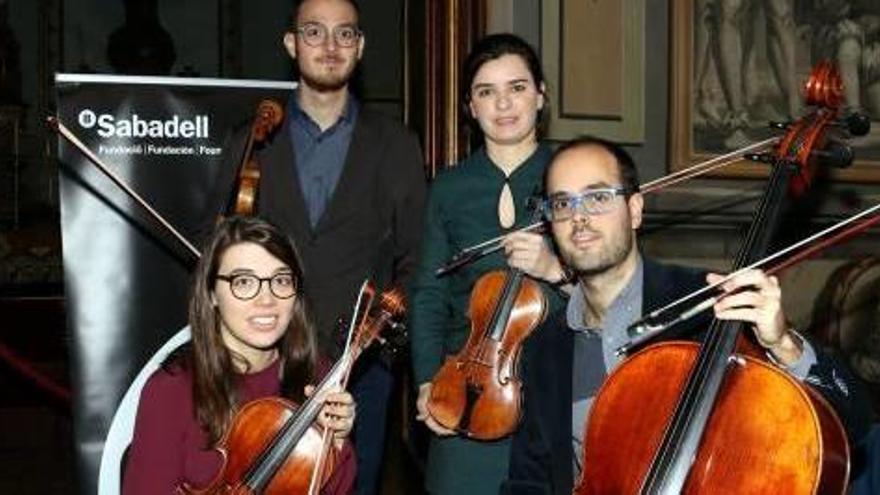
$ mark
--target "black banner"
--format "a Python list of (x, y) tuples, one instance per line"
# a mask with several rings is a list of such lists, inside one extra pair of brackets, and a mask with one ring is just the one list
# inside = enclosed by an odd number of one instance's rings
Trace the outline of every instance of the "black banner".
[[(190, 272), (197, 259), (75, 148), (59, 138), (61, 227), (70, 342), (77, 469), (81, 493), (119, 493), (122, 455), (130, 439), (140, 388), (165, 353), (188, 338), (186, 311)], [(225, 152), (226, 141), (234, 126), (250, 121), (260, 100), (272, 96), (284, 102), (294, 83), (274, 82), (59, 74), (56, 78), (58, 120), (182, 234), (188, 238), (204, 221), (204, 203)]]

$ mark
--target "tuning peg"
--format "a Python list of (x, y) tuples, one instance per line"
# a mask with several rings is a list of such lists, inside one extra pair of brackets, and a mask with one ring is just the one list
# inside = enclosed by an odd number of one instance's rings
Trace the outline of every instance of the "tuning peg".
[(389, 328), (380, 342), (379, 353), (380, 359), (384, 362), (386, 366), (391, 367), (396, 360), (402, 355), (405, 354), (408, 346), (409, 337), (406, 325), (393, 320), (388, 323)]
[(775, 167), (782, 166), (788, 167), (796, 170), (799, 166), (796, 161), (784, 158), (777, 157), (771, 153), (753, 153), (744, 155), (745, 159), (752, 161), (769, 164)]
[(842, 143), (835, 141), (830, 141), (824, 149), (814, 150), (810, 154), (817, 158), (825, 166), (837, 168), (845, 168), (851, 165), (854, 158), (854, 154), (851, 147)]
[(850, 112), (844, 119), (844, 126), (851, 136), (863, 136), (869, 133), (871, 128), (871, 121), (868, 115), (858, 112)]
[(771, 129), (781, 130), (785, 131), (786, 130), (790, 127), (792, 123), (791, 121), (779, 122), (772, 121), (768, 123), (768, 125)]
[(774, 159), (775, 159), (773, 155), (769, 153), (751, 153), (743, 155), (746, 160), (748, 160), (763, 163), (773, 163)]

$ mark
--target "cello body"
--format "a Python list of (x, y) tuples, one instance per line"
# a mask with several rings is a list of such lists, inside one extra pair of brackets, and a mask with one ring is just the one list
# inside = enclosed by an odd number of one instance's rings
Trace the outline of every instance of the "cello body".
[[(746, 322), (714, 320), (700, 344), (673, 342), (650, 346), (620, 364), (603, 385), (592, 404), (585, 435), (581, 478), (574, 491), (578, 494), (766, 494), (844, 494), (849, 472), (849, 450), (845, 432), (834, 411), (822, 398), (777, 367), (756, 356), (745, 345)], [(834, 66), (825, 61), (818, 63), (806, 85), (807, 103), (815, 107), (808, 115), (789, 124), (772, 157), (767, 158), (773, 169), (732, 268), (752, 267), (766, 253), (784, 211), (786, 191), (796, 195), (807, 189), (820, 162), (821, 151), (828, 143), (825, 131), (837, 125), (843, 84)]]
[[(688, 494), (839, 494), (845, 492), (849, 466), (849, 453), (845, 432), (837, 416), (823, 398), (771, 364), (752, 357), (739, 355), (729, 365), (724, 386), (717, 398), (682, 492)], [(648, 347), (621, 364), (603, 385), (594, 401), (585, 438), (584, 470), (575, 494), (634, 494), (643, 492), (642, 486), (699, 353), (700, 344), (688, 342), (667, 342)], [(621, 420), (621, 411), (627, 412), (626, 422)]]

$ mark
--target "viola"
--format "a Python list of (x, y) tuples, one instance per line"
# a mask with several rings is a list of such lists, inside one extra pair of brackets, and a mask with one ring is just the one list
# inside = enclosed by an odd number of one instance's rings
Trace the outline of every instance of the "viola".
[(320, 399), (326, 391), (339, 387), (344, 389), (352, 367), (359, 356), (388, 327), (395, 327), (403, 317), (406, 309), (402, 290), (392, 289), (379, 295), (377, 308), (371, 311), (361, 311), (360, 307), (369, 307), (374, 299), (372, 286), (365, 284), (352, 318), (353, 329), (346, 348), (341, 357), (307, 400), (300, 406), (283, 398), (266, 398), (253, 401), (245, 405), (238, 411), (225, 435), (216, 448), (222, 457), (222, 468), (210, 485), (199, 489), (184, 483), (177, 491), (181, 494), (316, 494), (336, 468), (335, 449), (330, 448), (330, 435), (317, 424), (316, 419), (323, 405)]
[(257, 107), (255, 117), (252, 123), (239, 171), (236, 187), (235, 202), (233, 210), (236, 215), (254, 215), (260, 176), (260, 169), (258, 161), (253, 152), (256, 145), (263, 143), (270, 134), (276, 129), (283, 119), (283, 109), (277, 101), (270, 99), (266, 99), (261, 101)]
[[(843, 493), (847, 484), (849, 451), (844, 429), (833, 410), (818, 393), (796, 381), (785, 372), (749, 352), (743, 338), (744, 323), (713, 321), (702, 344), (687, 342), (668, 342), (649, 346), (618, 365), (595, 397), (585, 429), (582, 475), (574, 491), (578, 494), (753, 493)], [(783, 208), (785, 191), (801, 192), (809, 185), (822, 150), (829, 144), (827, 134), (835, 120), (843, 97), (839, 74), (825, 61), (814, 68), (806, 87), (807, 102), (814, 110), (790, 126), (777, 145), (771, 161), (775, 167), (735, 266), (744, 267), (765, 253)]]
[[(517, 374), (517, 365), (523, 340), (545, 319), (547, 304), (540, 285), (516, 268), (488, 272), (479, 278), (472, 289), (469, 307), (471, 331), (465, 346), (454, 356), (449, 356), (432, 381), (431, 393), (426, 406), (430, 415), (442, 426), (474, 439), (489, 440), (501, 438), (512, 433), (521, 418), (522, 384)], [(533, 223), (541, 213), (539, 208), (534, 208)]]

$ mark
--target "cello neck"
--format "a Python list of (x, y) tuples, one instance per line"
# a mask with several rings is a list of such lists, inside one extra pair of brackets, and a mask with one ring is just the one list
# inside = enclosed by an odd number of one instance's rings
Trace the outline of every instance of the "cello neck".
[[(729, 363), (735, 352), (737, 340), (744, 326), (743, 322), (714, 320), (711, 325), (708, 334), (701, 347), (695, 364), (652, 464), (643, 483), (641, 493), (650, 494), (680, 493), (687, 479), (692, 461), (698, 453), (700, 442), (722, 385)], [(783, 200), (792, 176), (792, 168), (784, 164), (776, 164), (748, 233), (737, 257), (734, 269), (746, 266), (763, 255), (768, 249), (784, 206)]]

